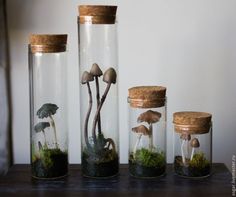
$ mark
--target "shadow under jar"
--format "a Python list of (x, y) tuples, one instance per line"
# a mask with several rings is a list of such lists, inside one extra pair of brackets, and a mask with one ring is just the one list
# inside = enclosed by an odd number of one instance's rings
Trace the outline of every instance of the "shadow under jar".
[(29, 56), (29, 66), (30, 88), (30, 118), (31, 140), (31, 166), (32, 176), (36, 178), (49, 179), (59, 178), (68, 174), (68, 144), (67, 105), (67, 88), (66, 84), (67, 78), (67, 73), (66, 49), (67, 35), (30, 35)]
[(174, 170), (176, 174), (181, 176), (188, 177), (197, 178), (209, 176), (211, 172), (212, 158), (212, 123), (211, 121), (212, 115), (208, 113), (202, 112), (197, 112), (186, 111), (182, 112), (177, 112), (173, 114), (173, 120), (175, 133), (174, 142)]
[(119, 164), (119, 156), (118, 110), (118, 90), (117, 79), (118, 67), (117, 44), (117, 35), (116, 12), (117, 6), (80, 5), (79, 8), (78, 27), (79, 39), (79, 67), (81, 83), (80, 90), (81, 145), (81, 152), (82, 172), (83, 176), (97, 178), (105, 178), (114, 176), (118, 174)]
[(160, 176), (164, 174), (166, 169), (166, 88), (159, 86), (137, 86), (129, 89), (128, 103), (129, 105), (129, 171), (132, 176), (142, 178), (154, 178)]

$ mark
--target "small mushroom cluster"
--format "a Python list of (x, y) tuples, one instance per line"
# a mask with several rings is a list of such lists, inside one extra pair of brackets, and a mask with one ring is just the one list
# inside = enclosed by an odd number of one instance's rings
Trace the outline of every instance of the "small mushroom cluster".
[(185, 165), (186, 161), (186, 160), (184, 152), (184, 146), (187, 142), (187, 154), (188, 156), (189, 145), (189, 143), (192, 148), (191, 156), (190, 157), (190, 162), (193, 158), (193, 157), (195, 149), (200, 147), (200, 143), (198, 139), (197, 138), (193, 138), (191, 141), (191, 135), (186, 133), (182, 133), (180, 136), (180, 139), (182, 139), (181, 148), (182, 161)]
[(140, 125), (136, 127), (132, 128), (132, 131), (138, 134), (138, 137), (133, 150), (134, 155), (135, 155), (137, 148), (138, 145), (142, 136), (142, 135), (150, 137), (149, 138), (149, 148), (152, 152), (153, 144), (153, 124), (158, 122), (159, 121), (161, 117), (161, 113), (160, 113), (156, 111), (149, 110), (145, 112), (141, 114), (140, 114), (137, 120), (137, 122), (141, 123), (146, 122), (149, 126), (149, 128), (148, 128), (144, 125)]
[[(104, 103), (111, 86), (111, 84), (115, 84), (116, 82), (117, 75), (115, 69), (111, 67), (106, 70), (104, 74), (98, 65), (98, 64), (94, 63), (91, 68), (90, 72), (86, 71), (84, 71), (82, 75), (81, 82), (83, 84), (87, 84), (88, 91), (89, 97), (89, 108), (86, 115), (84, 127), (84, 134), (85, 140), (87, 147), (91, 147), (88, 138), (88, 125), (89, 119), (91, 112), (93, 103), (91, 87), (90, 86), (90, 82), (94, 81), (95, 78), (96, 89), (96, 93), (97, 107), (93, 121), (92, 130), (92, 135), (94, 143), (95, 145), (96, 143), (96, 127), (98, 124), (98, 134), (102, 134), (101, 127), (101, 121), (100, 112)], [(106, 89), (105, 90), (100, 100), (99, 80), (99, 77), (102, 76), (103, 74), (103, 82), (107, 83)], [(109, 138), (109, 143), (108, 147), (111, 143), (113, 146), (114, 142), (113, 144)]]
[[(34, 127), (34, 129), (36, 133), (43, 132), (44, 138), (44, 142), (46, 149), (47, 147), (47, 143), (45, 131), (46, 128), (50, 127), (50, 124), (53, 128), (54, 132), (55, 142), (56, 148), (58, 148), (58, 143), (57, 138), (56, 127), (55, 122), (52, 116), (55, 114), (58, 108), (59, 107), (55, 104), (47, 103), (40, 107), (40, 108), (37, 112), (37, 114), (38, 118), (42, 119), (47, 118), (49, 117), (51, 121), (50, 122), (41, 122), (37, 123)], [(42, 147), (41, 143), (38, 143), (39, 147), (39, 149), (42, 149)]]

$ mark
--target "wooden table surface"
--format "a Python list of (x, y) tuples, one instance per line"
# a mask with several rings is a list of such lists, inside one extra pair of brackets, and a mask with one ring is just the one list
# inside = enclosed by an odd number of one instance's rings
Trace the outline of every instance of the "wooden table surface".
[(202, 179), (187, 179), (176, 176), (172, 170), (173, 166), (168, 163), (167, 170), (167, 174), (162, 177), (154, 179), (137, 179), (130, 176), (129, 177), (127, 165), (120, 165), (120, 175), (111, 179), (92, 179), (81, 177), (80, 165), (70, 165), (68, 177), (60, 180), (48, 181), (36, 180), (31, 178), (30, 173), (30, 165), (15, 165), (11, 168), (6, 176), (0, 178), (0, 197), (15, 196), (53, 196), (57, 197), (62, 196), (99, 196), (103, 197), (110, 196), (108, 197), (119, 196), (147, 196), (145, 197), (154, 196), (166, 196), (170, 197), (183, 196), (198, 196), (202, 197), (209, 196), (222, 196), (224, 197), (231, 196), (231, 175), (225, 165), (216, 163), (218, 164), (213, 164), (213, 173), (210, 177)]

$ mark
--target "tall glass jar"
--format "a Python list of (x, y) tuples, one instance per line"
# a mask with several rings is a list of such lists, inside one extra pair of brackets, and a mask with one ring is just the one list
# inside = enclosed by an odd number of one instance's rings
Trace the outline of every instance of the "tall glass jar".
[(129, 88), (128, 104), (129, 102), (129, 171), (132, 176), (143, 178), (152, 178), (160, 176), (165, 173), (166, 165), (166, 88), (159, 86), (141, 86), (137, 87)]
[(31, 140), (31, 164), (32, 176), (36, 178), (59, 178), (68, 174), (68, 147), (67, 106), (67, 88), (66, 84), (67, 80), (67, 63), (66, 56), (67, 54), (66, 49), (67, 35), (30, 35), (29, 54), (30, 99), (30, 118)]
[(99, 178), (110, 177), (118, 174), (119, 162), (118, 151), (119, 153), (118, 112), (118, 90), (117, 79), (118, 67), (117, 44), (116, 6), (103, 6), (83, 5), (79, 7), (78, 27), (79, 39), (79, 66), (81, 83), (80, 92), (81, 139), (82, 151), (81, 155), (82, 171), (83, 175), (87, 177), (92, 177)]
[(176, 174), (181, 176), (188, 177), (204, 177), (209, 176), (211, 172), (212, 158), (212, 124), (211, 119), (212, 115), (208, 113), (202, 112), (195, 112), (186, 111), (182, 112), (177, 112), (173, 114), (173, 120), (175, 133), (174, 150), (174, 169)]

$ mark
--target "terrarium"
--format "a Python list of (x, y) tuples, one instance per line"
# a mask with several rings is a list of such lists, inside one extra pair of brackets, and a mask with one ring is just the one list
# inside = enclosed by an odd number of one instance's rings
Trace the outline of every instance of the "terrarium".
[(129, 171), (131, 175), (135, 177), (146, 178), (152, 178), (160, 176), (165, 173), (166, 165), (166, 88), (161, 86), (140, 86), (138, 87), (134, 87), (129, 89), (128, 103), (129, 105)]
[(173, 119), (175, 134), (174, 151), (175, 155), (174, 160), (174, 170), (176, 174), (181, 176), (188, 177), (204, 177), (209, 176), (211, 172), (212, 156), (212, 124), (211, 119), (212, 115), (208, 113), (202, 112), (190, 112), (177, 112), (173, 114)]
[(116, 6), (103, 6), (83, 5), (79, 7), (78, 27), (79, 43), (79, 55), (80, 87), (80, 99), (81, 145), (81, 160), (83, 176), (98, 178), (112, 177), (118, 174), (119, 162), (118, 152), (119, 152), (118, 142), (119, 137), (118, 128), (118, 92), (117, 77), (118, 71), (117, 42)]
[(32, 176), (36, 178), (44, 178), (48, 179), (53, 178), (59, 178), (68, 174), (68, 144), (67, 135), (68, 131), (67, 124), (67, 104), (66, 99), (67, 93), (66, 80), (67, 82), (66, 50), (67, 35), (30, 35), (29, 54), (30, 99), (30, 120), (31, 142), (31, 166)]

